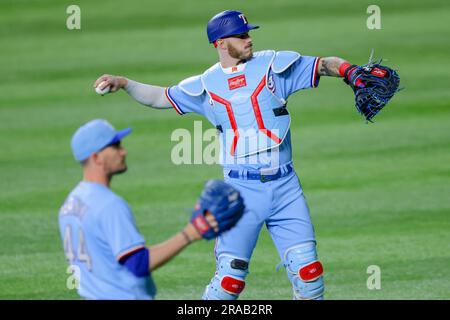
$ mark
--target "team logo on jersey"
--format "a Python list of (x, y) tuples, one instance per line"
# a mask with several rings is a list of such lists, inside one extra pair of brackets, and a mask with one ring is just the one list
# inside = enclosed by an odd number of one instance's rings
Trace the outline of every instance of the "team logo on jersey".
[(229, 90), (233, 90), (242, 87), (247, 86), (246, 79), (244, 74), (234, 77), (228, 79)]
[(275, 84), (273, 79), (273, 75), (270, 75), (270, 76), (267, 81), (267, 88), (273, 93), (275, 93)]

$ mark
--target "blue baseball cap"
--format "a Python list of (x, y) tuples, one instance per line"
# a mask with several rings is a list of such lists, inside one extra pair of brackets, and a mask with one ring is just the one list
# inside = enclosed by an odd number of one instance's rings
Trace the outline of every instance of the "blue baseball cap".
[(118, 142), (132, 131), (132, 128), (128, 128), (118, 131), (107, 121), (102, 119), (95, 119), (79, 127), (72, 137), (71, 142), (72, 151), (74, 156), (77, 161), (84, 161), (93, 153), (100, 151), (107, 146)]
[(207, 34), (209, 42), (212, 43), (219, 39), (248, 32), (248, 31), (259, 28), (259, 26), (249, 24), (246, 17), (242, 12), (233, 10), (227, 10), (217, 14), (208, 21), (207, 28)]

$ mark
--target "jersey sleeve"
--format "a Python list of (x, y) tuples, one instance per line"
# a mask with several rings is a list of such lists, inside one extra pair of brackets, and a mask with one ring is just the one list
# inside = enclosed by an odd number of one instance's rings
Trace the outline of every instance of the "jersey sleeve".
[(104, 237), (111, 249), (117, 261), (119, 261), (124, 257), (132, 253), (145, 247), (145, 240), (138, 230), (133, 216), (131, 210), (125, 201), (119, 198), (118, 198), (105, 207), (102, 215), (100, 215), (100, 222)]
[(278, 74), (271, 72), (269, 76), (273, 78), (275, 86), (278, 92), (276, 92), (281, 98), (286, 99), (292, 94), (303, 89), (314, 88), (318, 86), (320, 78), (318, 72), (319, 57), (307, 56), (302, 56), (285, 71)]
[(150, 275), (149, 264), (149, 248), (142, 248), (130, 254), (123, 257), (119, 262), (127, 268), (131, 272), (137, 277), (145, 277)]
[(188, 113), (196, 113), (205, 116), (205, 108), (208, 104), (208, 100), (207, 95), (205, 92), (203, 94), (195, 96), (188, 94), (179, 87), (179, 85), (175, 85), (166, 89), (166, 96), (174, 109), (181, 115)]

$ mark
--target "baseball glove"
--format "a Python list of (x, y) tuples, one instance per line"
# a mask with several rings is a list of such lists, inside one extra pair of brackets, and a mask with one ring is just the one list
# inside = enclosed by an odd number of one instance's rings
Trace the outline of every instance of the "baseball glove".
[(344, 81), (353, 89), (355, 96), (355, 105), (359, 113), (363, 115), (367, 121), (371, 122), (372, 118), (380, 112), (399, 89), (400, 77), (396, 71), (380, 64), (382, 60), (375, 62), (372, 61), (372, 54), (368, 64), (361, 66), (353, 65), (347, 68), (344, 73)]
[[(242, 198), (239, 192), (227, 183), (219, 180), (208, 180), (192, 213), (191, 222), (202, 237), (206, 239), (211, 239), (234, 226), (243, 215), (245, 206)], [(208, 221), (206, 216), (212, 215), (217, 223), (217, 226), (213, 227)]]

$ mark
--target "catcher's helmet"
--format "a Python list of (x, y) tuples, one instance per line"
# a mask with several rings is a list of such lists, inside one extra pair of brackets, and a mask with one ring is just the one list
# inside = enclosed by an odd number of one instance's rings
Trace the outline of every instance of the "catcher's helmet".
[(247, 32), (253, 29), (259, 28), (259, 26), (249, 24), (244, 14), (238, 11), (230, 10), (225, 11), (221, 12), (211, 18), (207, 25), (207, 33), (209, 42), (212, 43), (219, 39)]

